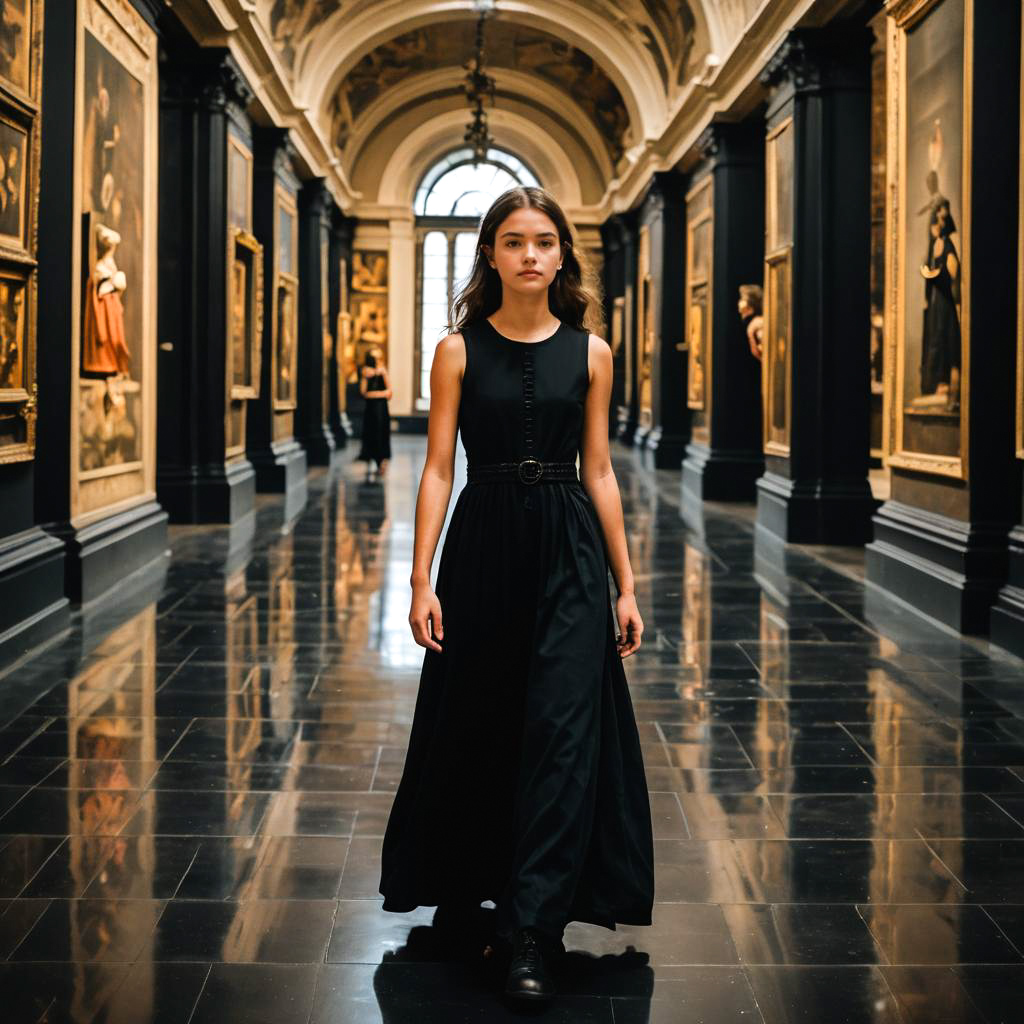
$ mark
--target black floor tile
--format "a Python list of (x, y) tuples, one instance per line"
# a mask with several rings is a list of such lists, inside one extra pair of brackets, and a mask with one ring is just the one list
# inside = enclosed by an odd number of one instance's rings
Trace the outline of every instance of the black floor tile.
[(885, 961), (856, 907), (849, 904), (795, 904), (731, 904), (722, 908), (741, 963), (748, 965), (777, 966), (793, 965), (842, 965), (871, 964)]
[(61, 899), (52, 901), (33, 927), (10, 955), (11, 961), (91, 963), (97, 962), (132, 963), (149, 943), (156, 923), (164, 906), (163, 902), (154, 900)]
[(865, 966), (847, 967), (751, 967), (746, 971), (765, 1024), (795, 1024), (807, 1021), (835, 1021), (844, 1024), (902, 1024), (896, 1002), (880, 969)]
[(169, 902), (156, 928), (154, 946), (156, 958), (167, 961), (280, 964), (312, 964), (322, 962), (328, 945), (335, 908), (334, 901), (267, 900), (227, 901), (199, 901), (176, 899)]
[(311, 965), (275, 964), (233, 964), (215, 963), (211, 969), (189, 1024), (223, 1024), (230, 1020), (244, 1021), (248, 1024), (304, 1024), (308, 1021), (314, 996), (317, 968)]
[(914, 964), (1010, 964), (1023, 962), (1021, 955), (981, 907), (970, 905), (953, 906), (949, 905), (915, 906), (882, 904), (859, 908), (887, 962), (895, 965)]

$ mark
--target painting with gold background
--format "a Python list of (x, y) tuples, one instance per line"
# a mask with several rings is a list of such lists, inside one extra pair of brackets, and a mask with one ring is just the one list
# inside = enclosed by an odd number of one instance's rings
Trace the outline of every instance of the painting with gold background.
[(652, 420), (652, 367), (654, 347), (653, 278), (650, 271), (651, 261), (651, 247), (649, 226), (645, 225), (640, 229), (639, 236), (637, 276), (638, 280), (636, 320), (637, 328), (638, 427), (650, 427)]
[(292, 410), (296, 407), (297, 391), (298, 280), (297, 267), (297, 208), (295, 198), (289, 191), (278, 185), (275, 190), (276, 218), (276, 282), (273, 300), (273, 364), (272, 369), (273, 405), (276, 410)]
[(364, 363), (368, 352), (375, 347), (380, 348), (386, 364), (388, 360), (388, 255), (386, 251), (356, 249), (351, 256), (353, 261), (350, 300), (353, 363), (351, 364), (350, 381), (354, 383), (358, 382), (359, 369)]
[(80, 271), (76, 402), (77, 494), (73, 495), (74, 514), (83, 515), (153, 491), (154, 477), (154, 383), (149, 372), (155, 353), (157, 54), (155, 35), (127, 0), (78, 0), (81, 23), (78, 69), (79, 142), (76, 163), (81, 230), (77, 260)]
[[(711, 305), (710, 300), (712, 269), (712, 179), (709, 175), (687, 194), (686, 298), (688, 366), (687, 379), (687, 406), (698, 412), (705, 411), (708, 401), (711, 349)], [(704, 428), (706, 418), (702, 418), (695, 428)]]
[(28, 460), (34, 457), (37, 409), (36, 364), (36, 295), (35, 224), (39, 198), (40, 94), (41, 86), (43, 0), (10, 0), (0, 4), (0, 464)]
[(352, 325), (352, 315), (349, 307), (348, 260), (344, 255), (339, 262), (339, 293), (335, 370), (337, 377), (337, 383), (339, 407), (343, 412), (346, 408), (346, 383), (355, 377), (355, 356)]
[(767, 454), (788, 455), (790, 449), (792, 352), (792, 307), (791, 286), (793, 234), (794, 127), (792, 119), (788, 118), (769, 129), (766, 148), (766, 243), (764, 305), (765, 327), (765, 351), (762, 367), (764, 419), (764, 449)]
[(969, 231), (963, 197), (970, 192), (968, 149), (964, 141), (970, 134), (967, 67), (973, 0), (902, 0), (887, 7), (890, 27), (890, 185), (896, 199), (890, 211), (896, 227), (886, 233), (895, 246), (889, 259), (889, 315), (893, 323), (885, 332), (891, 340), (887, 361), (892, 368), (887, 448), (890, 465), (962, 478), (967, 476), (966, 452), (969, 313), (967, 282), (970, 272)]

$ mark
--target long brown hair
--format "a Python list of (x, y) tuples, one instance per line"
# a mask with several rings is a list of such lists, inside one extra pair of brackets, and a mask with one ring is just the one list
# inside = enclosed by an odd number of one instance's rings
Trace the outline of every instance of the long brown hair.
[(583, 249), (575, 244), (572, 228), (564, 212), (551, 194), (539, 187), (516, 186), (498, 197), (481, 220), (472, 271), (466, 284), (455, 297), (449, 314), (449, 329), (452, 333), (492, 314), (501, 307), (503, 286), (497, 270), (490, 265), (482, 246), (488, 246), (493, 250), (497, 228), (517, 209), (534, 208), (548, 216), (557, 228), (563, 264), (548, 289), (548, 308), (557, 318), (572, 327), (598, 334), (603, 333), (603, 314), (600, 298), (600, 287)]

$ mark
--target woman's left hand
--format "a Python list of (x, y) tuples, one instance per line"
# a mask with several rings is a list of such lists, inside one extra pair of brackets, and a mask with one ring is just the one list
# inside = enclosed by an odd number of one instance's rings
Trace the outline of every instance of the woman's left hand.
[(617, 650), (621, 658), (627, 657), (639, 649), (643, 632), (643, 623), (636, 602), (635, 595), (631, 593), (623, 593), (617, 598), (616, 607), (616, 614), (620, 631), (616, 638)]

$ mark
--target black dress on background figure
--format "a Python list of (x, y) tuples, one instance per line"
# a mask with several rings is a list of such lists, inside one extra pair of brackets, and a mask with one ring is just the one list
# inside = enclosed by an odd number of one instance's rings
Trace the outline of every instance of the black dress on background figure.
[[(355, 461), (374, 461), (378, 463), (391, 458), (390, 431), (390, 417), (387, 398), (377, 397), (365, 399), (361, 437), (361, 447)], [(383, 375), (377, 373), (367, 379), (367, 391), (385, 390), (386, 386)]]
[[(650, 808), (638, 731), (615, 636), (604, 542), (594, 506), (578, 479), (532, 484), (511, 480), (467, 483), (457, 498), (440, 556), (436, 587), (443, 620), (442, 652), (425, 650), (408, 752), (383, 842), (381, 888), (384, 910), (402, 912), (449, 902), (494, 900), (500, 935), (530, 925), (557, 939), (571, 919), (605, 926), (650, 924), (653, 899), (653, 850)], [(588, 378), (588, 333), (562, 324), (550, 338), (532, 344), (506, 339), (485, 318), (463, 330), (466, 352), (458, 424), (470, 467), (530, 458), (573, 463), (580, 449)]]

